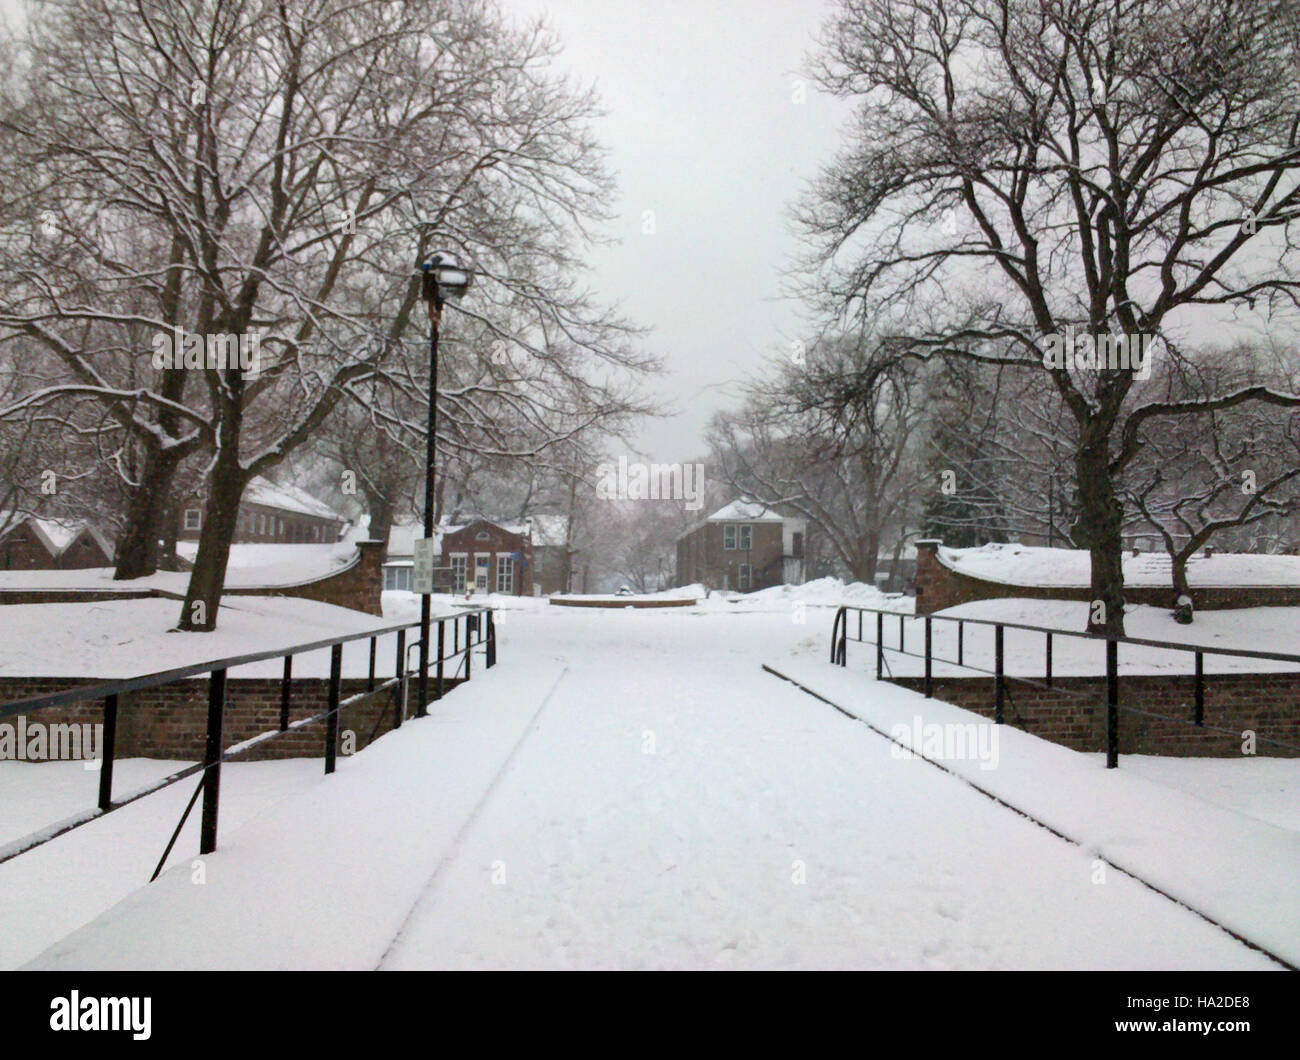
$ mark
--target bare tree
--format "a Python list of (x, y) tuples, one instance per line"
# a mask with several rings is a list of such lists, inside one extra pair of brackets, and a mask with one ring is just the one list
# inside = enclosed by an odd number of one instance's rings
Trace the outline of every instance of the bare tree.
[(919, 526), (919, 431), (925, 417), (918, 369), (873, 358), (871, 350), (851, 339), (836, 336), (814, 345), (800, 364), (782, 364), (772, 376), (750, 387), (744, 406), (738, 412), (717, 414), (709, 427), (714, 465), (734, 489), (768, 506), (804, 516), (819, 530), (855, 579), (873, 583), (883, 546), (898, 549)]
[(1122, 507), (1117, 479), (1141, 448), (1141, 427), (1149, 417), (1200, 413), (1255, 402), (1295, 405), (1300, 396), (1258, 385), (1182, 403), (1147, 399), (1131, 360), (1097, 355), (1097, 339), (1159, 344), (1158, 356), (1178, 359), (1181, 334), (1219, 311), (1285, 313), (1295, 309), (1299, 284), (1290, 236), (1300, 202), (1300, 161), (1297, 8), (1284, 0), (848, 0), (842, 0), (827, 33), (817, 72), (827, 89), (860, 103), (851, 142), (797, 213), (810, 244), (806, 292), (828, 313), (872, 328), (882, 347), (897, 356), (967, 358), (1046, 373), (1075, 425), (1073, 469), (1080, 508), (1074, 541), (1090, 550), (1096, 629), (1123, 632)]
[[(1187, 576), (1187, 563), (1197, 551), (1221, 534), (1284, 518), (1300, 510), (1300, 412), (1268, 405), (1249, 405), (1169, 418), (1153, 417), (1142, 426), (1142, 452), (1128, 470), (1124, 494), (1146, 525), (1156, 530), (1170, 558), (1173, 600), (1196, 600)], [(1254, 383), (1255, 365), (1241, 363), (1251, 350), (1231, 351), (1193, 372), (1178, 373), (1171, 380), (1171, 390), (1185, 400), (1194, 400), (1207, 392)]]
[[(514, 387), (451, 375), (444, 423), (464, 425), (457, 445), (501, 439), (520, 420), (565, 436), (587, 422), (624, 412), (627, 387), (603, 379), (653, 366), (627, 348), (628, 328), (579, 287), (580, 250), (611, 189), (588, 125), (594, 102), (546, 69), (558, 46), (539, 24), (515, 29), (489, 0), (246, 2), (242, 3), (56, 0), (34, 14), (24, 52), (30, 75), (3, 105), (3, 126), (24, 191), (10, 206), (0, 331), (39, 342), (62, 361), (70, 380), (27, 396), (32, 406), (94, 395), (145, 451), (118, 574), (144, 572), (175, 471), (187, 456), (205, 454), (207, 503), (197, 556), (180, 622), (182, 629), (214, 629), (240, 497), (250, 478), (268, 472), (317, 431), (346, 397), (381, 377), (408, 393), (428, 390), (414, 263), (440, 247), (456, 249), (479, 276), (479, 329), (495, 330), (535, 357)], [(141, 369), (140, 350), (181, 328), (197, 337), (259, 336), (260, 370), (207, 360)], [(449, 365), (469, 361), (453, 323), (447, 330)], [(413, 429), (399, 405), (378, 412), (391, 425)], [(557, 400), (555, 379), (588, 404)], [(24, 214), (43, 217), (41, 234), (33, 234)]]

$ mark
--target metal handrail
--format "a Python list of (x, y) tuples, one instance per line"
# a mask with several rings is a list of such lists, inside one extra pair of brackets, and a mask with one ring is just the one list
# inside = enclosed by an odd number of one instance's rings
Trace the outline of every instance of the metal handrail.
[[(130, 678), (109, 681), (56, 693), (9, 701), (0, 705), (0, 719), (30, 710), (156, 687), (187, 678), (274, 658), (283, 658), (363, 639), (371, 639), (420, 626), (419, 620), (321, 640), (295, 646), (288, 650), (274, 649), (202, 662)], [(492, 611), (488, 606), (461, 610), (434, 620), (439, 623), (459, 618), (464, 615)]]
[[(405, 699), (404, 688), (412, 672), (407, 655), (406, 630), (422, 626), (418, 620), (278, 649), (248, 653), (14, 701), (0, 705), (0, 718), (87, 700), (103, 699), (104, 713), (98, 806), (62, 820), (0, 846), (0, 864), (116, 810), (199, 773), (200, 783), (174, 830), (152, 879), (157, 877), (201, 792), (204, 796), (200, 855), (216, 849), (221, 763), (288, 733), (325, 720), (325, 773), (335, 772), (339, 713), (345, 708), (396, 690), (394, 728), (400, 727)], [(209, 677), (208, 715), (204, 760), (148, 784), (114, 801), (112, 787), (119, 694), (162, 686), (205, 674)], [(279, 725), (228, 748), (222, 747), (227, 670), (271, 658), (284, 658)], [(292, 657), (328, 647), (332, 649), (327, 710), (290, 723), (288, 713), (292, 692)], [(430, 629), (437, 628), (440, 651), (428, 660), (437, 667), (438, 678), (433, 699), (440, 699), (443, 693), (443, 663), (461, 653), (459, 648), (447, 655), (441, 651), (444, 623), (451, 622), (459, 640), (459, 621), (466, 619), (465, 680), (469, 679), (468, 655), (472, 648), (486, 643), (487, 668), (496, 663), (495, 625), (491, 607), (463, 608), (433, 620)], [(341, 698), (343, 644), (370, 639), (369, 668), (366, 690)], [(377, 638), (394, 632), (398, 635), (394, 677), (375, 685), (375, 665)], [(476, 616), (487, 615), (481, 624)]]
[[(1105, 704), (1106, 710), (1107, 768), (1118, 766), (1118, 711), (1192, 724), (1196, 727), (1233, 736), (1237, 733), (1204, 723), (1205, 654), (1289, 662), (1300, 665), (1300, 654), (1170, 642), (1122, 635), (1076, 631), (1014, 622), (937, 614), (923, 615), (852, 605), (840, 605), (836, 612), (831, 635), (830, 660), (833, 665), (846, 666), (848, 640), (876, 645), (876, 679), (883, 679), (885, 651), (924, 660), (923, 692), (928, 699), (933, 693), (933, 662), (939, 662), (995, 677), (994, 722), (1003, 724), (1007, 680), (1096, 702), (1098, 697), (1053, 685), (1052, 659), (1053, 637), (1060, 635), (1106, 643)], [(1194, 656), (1194, 715), (1191, 720), (1121, 705), (1118, 696), (1118, 645), (1127, 644), (1188, 652)], [(1017, 629), (1046, 635), (1046, 665), (1045, 682), (1005, 672), (1003, 634), (1005, 629)], [(963, 633), (965, 624), (995, 627), (995, 667), (992, 671), (963, 662)], [(958, 623), (957, 660), (935, 656), (932, 649), (932, 620)], [(906, 620), (924, 620), (924, 654), (906, 650), (904, 630)], [(899, 618), (899, 648), (885, 645), (883, 619), (887, 615)], [(863, 614), (876, 614), (876, 641), (867, 641), (863, 635)], [(1300, 753), (1300, 747), (1271, 737), (1256, 736), (1256, 741)], [(848, 636), (848, 611), (859, 612), (858, 637)]]

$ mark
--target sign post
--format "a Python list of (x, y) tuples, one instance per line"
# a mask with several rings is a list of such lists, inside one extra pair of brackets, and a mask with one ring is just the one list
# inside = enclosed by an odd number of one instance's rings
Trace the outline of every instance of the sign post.
[(413, 566), (411, 580), (411, 591), (417, 594), (428, 595), (434, 592), (434, 576), (435, 542), (431, 537), (414, 540), (413, 547)]

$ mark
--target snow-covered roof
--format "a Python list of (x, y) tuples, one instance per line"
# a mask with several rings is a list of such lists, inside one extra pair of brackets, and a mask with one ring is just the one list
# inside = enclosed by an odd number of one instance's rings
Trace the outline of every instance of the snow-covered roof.
[[(1013, 585), (1048, 587), (1081, 587), (1090, 585), (1090, 556), (1087, 551), (1049, 548), (1010, 543), (962, 549), (939, 547), (938, 562), (953, 571), (979, 579)], [(1300, 586), (1300, 556), (1220, 553), (1209, 556), (1199, 553), (1189, 560), (1187, 570), (1189, 583), (1194, 587), (1229, 586)], [(1168, 586), (1171, 579), (1171, 560), (1165, 552), (1123, 556), (1123, 577), (1126, 586)]]
[(59, 556), (81, 533), (87, 533), (96, 541), (107, 556), (112, 557), (115, 550), (114, 542), (96, 526), (83, 521), (67, 519), (41, 518), (29, 516), (21, 519), (7, 530), (5, 536), (21, 526), (28, 526), (52, 556)]
[(343, 517), (328, 505), (296, 486), (273, 483), (266, 479), (258, 477), (249, 482), (242, 499), (246, 502), (343, 522)]
[(785, 522), (784, 517), (764, 505), (745, 499), (736, 499), (708, 517), (707, 522), (737, 521), (760, 522)]

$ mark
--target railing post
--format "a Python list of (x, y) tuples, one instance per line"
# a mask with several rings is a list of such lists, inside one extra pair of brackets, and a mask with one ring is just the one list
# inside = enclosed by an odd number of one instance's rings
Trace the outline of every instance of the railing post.
[(224, 713), (227, 670), (221, 669), (212, 672), (209, 681), (209, 699), (204, 758), (203, 800), (201, 820), (200, 856), (208, 854), (216, 850)]
[(496, 662), (496, 641), (494, 617), (493, 611), (489, 610), (486, 614), (486, 668), (490, 668), (494, 666)]
[(373, 692), (376, 685), (376, 665), (377, 637), (371, 636), (369, 643), (369, 663), (367, 692)]
[(1046, 633), (1046, 685), (1050, 688), (1053, 684), (1053, 636), (1051, 632)]
[(883, 679), (883, 612), (877, 612), (876, 647), (877, 647), (876, 658), (876, 676), (877, 680)]
[(931, 618), (928, 614), (924, 619), (925, 642), (924, 694), (926, 698), (932, 698), (932, 627)]
[[(858, 611), (858, 639), (860, 643), (863, 639), (863, 616), (864, 612), (860, 609)], [(846, 627), (847, 625), (847, 616), (846, 618)]]
[[(419, 691), (415, 717), (420, 718), (427, 716), (427, 704), (429, 700), (428, 689), (429, 678), (430, 648), (428, 636), (430, 627), (422, 629), (419, 654)], [(438, 666), (441, 667), (440, 657), (442, 653), (440, 642), (438, 651), (439, 659)], [(432, 620), (437, 621), (440, 638), (442, 627), (440, 620)], [(433, 698), (439, 698), (441, 690), (439, 687), (439, 693)]]
[(335, 644), (331, 650), (330, 680), (328, 694), (328, 707), (329, 713), (326, 720), (325, 771), (327, 775), (335, 772), (339, 729), (339, 715), (338, 710), (341, 699), (341, 678), (342, 644)]
[(115, 740), (118, 706), (118, 694), (113, 694), (106, 697), (104, 703), (103, 732), (100, 750), (101, 761), (100, 765), (99, 804), (100, 810), (108, 810), (112, 803), (112, 784), (115, 749)]
[(1194, 711), (1194, 722), (1199, 727), (1204, 725), (1204, 672), (1203, 653), (1198, 651), (1195, 655), (1195, 670), (1194, 693), (1195, 700)]
[(397, 631), (397, 642), (395, 668), (395, 676), (399, 682), (395, 689), (394, 728), (399, 728), (404, 720), (404, 712), (406, 693), (406, 629)]
[(465, 617), (466, 624), (465, 637), (465, 678), (466, 682), (470, 681), (473, 643), (471, 624), (471, 619), (477, 621), (477, 616), (467, 614)]
[(434, 699), (439, 701), (444, 695), (444, 663), (445, 633), (444, 622), (440, 620), (437, 625), (437, 637), (436, 676)]
[(899, 615), (899, 627), (900, 639), (899, 650), (901, 654), (905, 651), (905, 615), (901, 613)]
[(1108, 638), (1106, 653), (1106, 685), (1107, 703), (1106, 724), (1107, 768), (1116, 768), (1118, 764), (1119, 746), (1118, 721), (1118, 675), (1117, 656), (1118, 642)]
[(280, 694), (280, 715), (279, 728), (281, 732), (287, 731), (289, 724), (289, 712), (291, 693), (292, 667), (292, 655), (285, 655)]
[(960, 667), (963, 663), (964, 631), (964, 622), (959, 619), (957, 623), (958, 630), (957, 651), (957, 663)]
[(995, 704), (994, 719), (996, 724), (1004, 724), (1004, 629), (1000, 624), (995, 626)]

